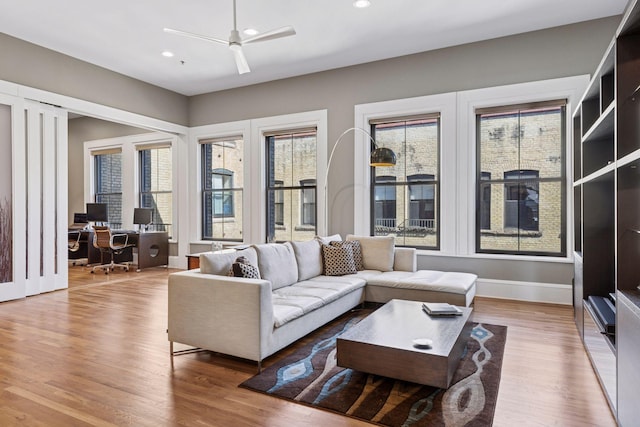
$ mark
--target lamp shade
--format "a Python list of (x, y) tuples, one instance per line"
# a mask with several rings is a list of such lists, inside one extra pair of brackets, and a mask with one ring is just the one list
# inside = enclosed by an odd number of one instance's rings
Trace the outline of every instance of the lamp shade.
[(370, 159), (370, 166), (375, 167), (381, 167), (396, 166), (396, 155), (391, 149), (382, 147), (378, 147), (371, 152)]

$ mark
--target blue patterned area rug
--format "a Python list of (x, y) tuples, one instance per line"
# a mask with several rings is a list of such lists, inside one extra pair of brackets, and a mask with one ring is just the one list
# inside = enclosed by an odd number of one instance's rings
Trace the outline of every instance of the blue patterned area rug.
[(313, 343), (306, 345), (240, 385), (242, 387), (385, 426), (491, 426), (497, 398), (507, 327), (487, 324), (475, 324), (450, 388), (446, 390), (372, 375), (336, 366), (336, 338), (344, 331), (367, 315), (372, 310), (356, 310), (323, 328)]

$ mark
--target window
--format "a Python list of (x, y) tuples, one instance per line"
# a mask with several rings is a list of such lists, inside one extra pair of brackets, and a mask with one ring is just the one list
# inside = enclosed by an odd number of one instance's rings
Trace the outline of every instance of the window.
[(212, 182), (213, 215), (214, 218), (230, 218), (234, 216), (233, 194), (229, 190), (233, 188), (233, 171), (221, 168), (218, 168), (213, 170), (211, 174)]
[(476, 110), (477, 154), (478, 169), (477, 184), (477, 252), (546, 255), (562, 255), (566, 254), (565, 193), (564, 183), (565, 169), (565, 140), (566, 102), (562, 100), (523, 105), (500, 107)]
[(202, 240), (223, 240), (242, 241), (242, 233), (243, 155), (243, 141), (241, 137), (228, 137), (205, 140), (201, 140), (202, 182)]
[(489, 183), (491, 179), (491, 173), (487, 172), (481, 172), (479, 190), (480, 214), (480, 228), (488, 231), (491, 227), (491, 184)]
[(435, 229), (435, 185), (430, 183), (434, 181), (434, 176), (429, 174), (417, 174), (408, 177), (409, 184), (409, 226), (425, 229)]
[[(279, 227), (284, 227), (284, 193), (282, 190), (274, 189), (274, 220), (276, 228)], [(277, 179), (274, 183), (275, 187), (282, 187), (283, 182)]]
[(372, 234), (377, 235), (396, 235), (396, 244), (431, 249), (439, 249), (439, 228), (438, 224), (439, 206), (439, 187), (440, 115), (436, 113), (397, 119), (383, 119), (371, 121), (372, 135), (378, 145), (392, 149), (396, 154), (397, 162), (394, 167), (372, 168), (371, 202), (372, 222)]
[(267, 236), (268, 241), (304, 240), (312, 238), (316, 233), (316, 221), (317, 215), (316, 198), (317, 194), (316, 179), (316, 161), (317, 133), (315, 129), (302, 129), (297, 131), (275, 132), (266, 135), (266, 160), (267, 186), (266, 190)]
[(173, 185), (172, 174), (172, 155), (170, 146), (156, 146), (158, 147), (144, 148), (139, 150), (140, 177), (139, 182), (139, 206), (145, 208), (149, 208), (153, 209), (153, 222), (151, 229), (157, 231), (167, 231), (172, 238), (173, 210), (172, 185)]
[(301, 224), (303, 225), (315, 227), (316, 223), (316, 183), (316, 179), (308, 179), (300, 181), (301, 189), (301, 219), (302, 217)]
[(538, 231), (538, 199), (539, 186), (538, 179), (539, 171), (523, 170), (505, 172), (505, 204), (504, 225), (505, 229), (510, 228)]
[[(388, 234), (390, 232), (395, 232), (396, 224), (396, 188), (395, 184), (396, 180), (396, 176), (383, 176), (376, 177), (376, 181), (379, 185), (375, 186), (374, 197), (374, 221), (375, 231), (382, 235)], [(385, 186), (385, 183), (390, 184)]]
[(94, 190), (94, 198), (96, 203), (106, 203), (108, 206), (108, 221), (111, 228), (122, 228), (122, 153), (118, 150), (108, 152), (94, 153), (94, 181), (95, 185)]

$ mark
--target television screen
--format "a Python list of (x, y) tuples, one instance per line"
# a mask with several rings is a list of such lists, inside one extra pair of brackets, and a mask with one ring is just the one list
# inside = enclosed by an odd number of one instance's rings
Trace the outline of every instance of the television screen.
[(86, 206), (87, 216), (87, 220), (91, 222), (108, 222), (108, 205), (104, 203), (87, 203)]
[(139, 225), (147, 225), (152, 223), (152, 219), (153, 209), (149, 208), (134, 208), (134, 218), (133, 223)]

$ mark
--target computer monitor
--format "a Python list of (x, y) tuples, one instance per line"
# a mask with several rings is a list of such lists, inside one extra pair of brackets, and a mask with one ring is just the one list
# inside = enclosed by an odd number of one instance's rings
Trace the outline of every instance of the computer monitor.
[(86, 203), (87, 217), (88, 222), (108, 222), (108, 205), (104, 203)]
[(153, 209), (149, 208), (134, 208), (134, 214), (133, 223), (137, 225), (144, 225), (145, 227), (152, 223), (153, 219)]
[(74, 213), (74, 216), (73, 223), (78, 224), (84, 224), (88, 223), (87, 216), (87, 214), (85, 213)]

